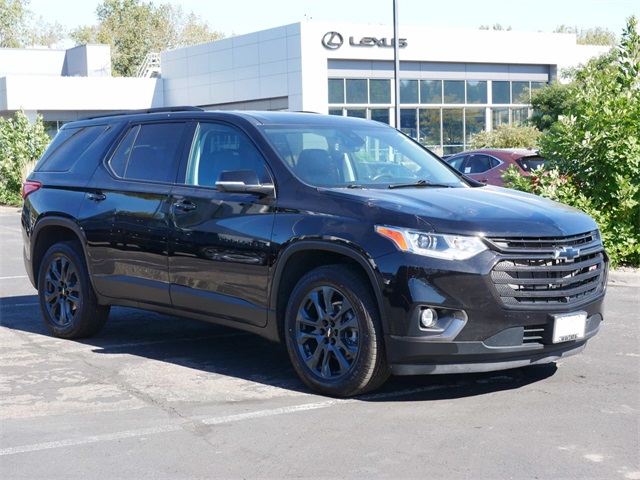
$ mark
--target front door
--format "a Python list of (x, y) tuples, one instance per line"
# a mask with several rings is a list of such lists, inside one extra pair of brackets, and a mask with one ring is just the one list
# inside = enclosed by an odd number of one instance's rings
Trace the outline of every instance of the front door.
[(176, 307), (225, 319), (261, 326), (266, 325), (268, 304), (269, 267), (272, 262), (271, 236), (274, 220), (274, 198), (250, 193), (221, 192), (214, 187), (221, 172), (233, 170), (252, 170), (263, 183), (272, 183), (271, 177), (259, 152), (246, 136), (234, 127), (223, 124), (204, 122), (197, 126), (188, 161), (184, 167), (184, 183), (175, 187), (171, 193), (170, 204), (169, 267), (171, 300)]

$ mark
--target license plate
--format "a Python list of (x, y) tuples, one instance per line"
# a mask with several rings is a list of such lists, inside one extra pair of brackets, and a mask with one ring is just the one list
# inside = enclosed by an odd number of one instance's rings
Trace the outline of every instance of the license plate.
[(585, 337), (586, 320), (587, 316), (586, 312), (577, 312), (571, 314), (554, 316), (553, 343), (560, 343), (583, 338)]

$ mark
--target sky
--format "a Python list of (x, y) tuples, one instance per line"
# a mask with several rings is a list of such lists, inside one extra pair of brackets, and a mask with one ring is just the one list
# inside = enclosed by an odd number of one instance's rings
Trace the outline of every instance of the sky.
[[(399, 30), (405, 25), (430, 27), (478, 29), (481, 25), (493, 25), (497, 23), (517, 31), (541, 31), (550, 32), (560, 25), (582, 28), (603, 27), (620, 35), (629, 16), (636, 15), (640, 20), (640, 0), (398, 0)], [(212, 29), (230, 35), (247, 33), (297, 22), (392, 24), (393, 0), (154, 0), (155, 4), (169, 3), (181, 5), (186, 13), (193, 12), (208, 23)], [(49, 23), (57, 22), (70, 29), (83, 25), (97, 24), (96, 7), (103, 2), (99, 0), (30, 0), (29, 9)]]

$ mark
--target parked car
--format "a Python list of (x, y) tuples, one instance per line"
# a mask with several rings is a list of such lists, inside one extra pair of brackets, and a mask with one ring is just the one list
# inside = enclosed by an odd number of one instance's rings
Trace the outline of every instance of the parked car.
[(580, 352), (601, 327), (608, 262), (595, 221), (577, 210), (523, 192), (495, 189), (467, 179), (423, 147), (387, 125), (360, 119), (302, 113), (270, 112), (205, 112), (194, 107), (96, 118), (65, 124), (24, 184), (22, 220), (26, 272), (36, 289), (46, 326), (58, 337), (74, 339), (96, 335), (105, 323), (112, 305), (142, 308), (232, 326), (285, 343), (295, 370), (308, 386), (324, 394), (345, 397), (377, 389), (389, 376), (489, 371), (551, 362)]
[(504, 182), (502, 178), (503, 173), (512, 165), (516, 167), (525, 176), (538, 167), (546, 164), (546, 160), (538, 154), (537, 150), (529, 149), (477, 149), (463, 152), (447, 157), (446, 161), (457, 170), (469, 177), (483, 183), (499, 186), (503, 186)]

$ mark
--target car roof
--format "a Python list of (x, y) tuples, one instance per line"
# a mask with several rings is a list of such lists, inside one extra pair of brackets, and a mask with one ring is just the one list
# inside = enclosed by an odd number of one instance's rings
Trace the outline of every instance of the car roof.
[(528, 148), (492, 149), (489, 148), (485, 149), (477, 149), (464, 151), (450, 156), (445, 159), (448, 161), (464, 155), (475, 154), (487, 154), (495, 156), (502, 159), (508, 158), (517, 159), (534, 156), (540, 156), (537, 149)]
[(178, 119), (214, 119), (223, 120), (242, 119), (255, 125), (315, 125), (370, 126), (377, 124), (382, 127), (390, 128), (386, 124), (354, 117), (347, 117), (309, 112), (261, 111), (221, 111), (216, 110), (206, 111), (196, 107), (172, 107), (168, 108), (152, 109), (141, 111), (132, 111), (112, 112), (108, 114), (90, 117), (64, 125), (74, 125), (87, 124), (152, 120), (171, 118)]

